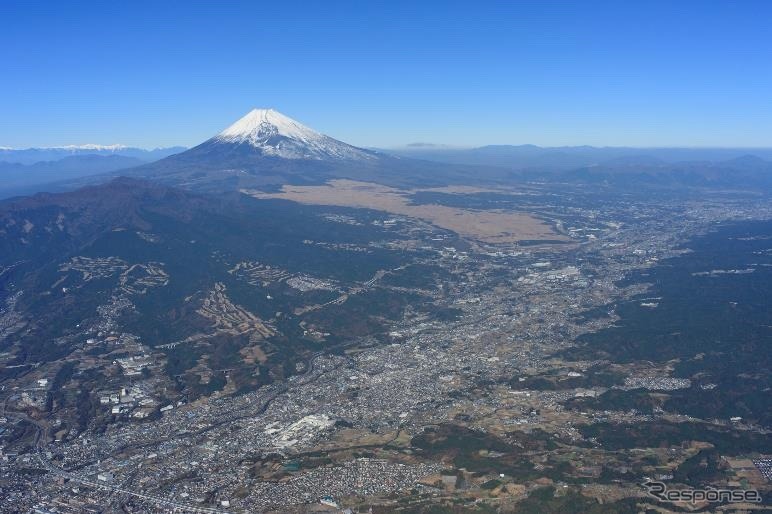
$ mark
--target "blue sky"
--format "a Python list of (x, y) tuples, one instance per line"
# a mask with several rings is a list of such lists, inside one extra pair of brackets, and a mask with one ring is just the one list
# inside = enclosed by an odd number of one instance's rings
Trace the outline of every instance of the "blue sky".
[(3, 0), (0, 6), (0, 146), (20, 147), (92, 143), (144, 146), (194, 145), (216, 133), (254, 107), (272, 107), (322, 132), (357, 145), (388, 147), (421, 141), (466, 146), (493, 144), (679, 146), (772, 146), (772, 39), (769, 35), (772, 2), (677, 1), (551, 2), (358, 1), (184, 2), (46, 2)]

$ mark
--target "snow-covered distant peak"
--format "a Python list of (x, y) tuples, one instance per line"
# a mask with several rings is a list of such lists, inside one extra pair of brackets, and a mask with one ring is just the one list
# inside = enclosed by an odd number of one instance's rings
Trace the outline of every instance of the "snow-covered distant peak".
[(10, 147), (0, 147), (0, 150), (10, 151), (25, 150), (55, 150), (78, 151), (84, 150), (95, 151), (117, 151), (129, 148), (128, 146), (119, 144), (108, 145), (90, 144), (85, 144), (81, 145), (69, 145), (45, 147), (32, 147), (23, 149)]
[(311, 159), (324, 160), (329, 158), (352, 160), (372, 159), (373, 155), (369, 152), (352, 146), (320, 133), (272, 109), (254, 109), (213, 138), (213, 142), (251, 145), (266, 155), (292, 159)]
[(108, 151), (116, 151), (125, 149), (130, 147), (125, 145), (117, 144), (110, 145), (88, 144), (84, 144), (82, 145), (68, 145), (57, 147), (52, 147), (52, 149), (77, 150), (85, 150)]

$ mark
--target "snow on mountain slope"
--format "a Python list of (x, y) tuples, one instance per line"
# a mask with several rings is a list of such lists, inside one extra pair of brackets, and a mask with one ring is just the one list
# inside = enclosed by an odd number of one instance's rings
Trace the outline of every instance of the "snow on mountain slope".
[(347, 144), (317, 132), (290, 118), (272, 109), (254, 109), (209, 141), (209, 143), (247, 144), (257, 149), (264, 155), (292, 159), (305, 159), (324, 160), (333, 159), (356, 160), (369, 160), (375, 158), (372, 153)]

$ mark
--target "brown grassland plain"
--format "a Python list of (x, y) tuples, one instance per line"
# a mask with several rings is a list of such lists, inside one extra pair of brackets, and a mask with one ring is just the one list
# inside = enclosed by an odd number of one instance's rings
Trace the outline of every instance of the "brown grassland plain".
[[(472, 210), (433, 204), (414, 205), (410, 201), (410, 196), (418, 190), (402, 190), (378, 184), (342, 179), (337, 179), (323, 185), (303, 186), (285, 185), (280, 192), (272, 193), (250, 190), (241, 191), (256, 198), (265, 199), (283, 199), (305, 204), (338, 206), (373, 209), (424, 220), (438, 227), (450, 230), (465, 238), (485, 243), (498, 244), (512, 243), (524, 240), (549, 240), (570, 241), (569, 237), (556, 233), (549, 224), (527, 213), (495, 210)], [(487, 190), (464, 188), (460, 190), (452, 188), (426, 189), (422, 191), (445, 191), (457, 194), (488, 191)]]

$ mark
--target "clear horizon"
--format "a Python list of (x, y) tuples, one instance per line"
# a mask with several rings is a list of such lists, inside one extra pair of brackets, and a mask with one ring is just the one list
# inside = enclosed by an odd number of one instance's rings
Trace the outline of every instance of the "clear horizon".
[(314, 129), (360, 147), (399, 148), (418, 141), (464, 148), (493, 145), (733, 148), (772, 148), (772, 73), (768, 65), (772, 44), (765, 32), (772, 6), (765, 2), (722, 5), (697, 2), (629, 4), (596, 2), (578, 7), (569, 3), (494, 3), (472, 7), (465, 3), (347, 2), (259, 7), (243, 1), (214, 6), (199, 1), (178, 7), (141, 1), (125, 6), (88, 2), (22, 2), (13, 0), (0, 7), (5, 24), (0, 39), (6, 78), (0, 86), (0, 146), (20, 148), (92, 144), (145, 147), (194, 146), (219, 132), (254, 107), (272, 107)]

